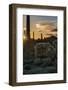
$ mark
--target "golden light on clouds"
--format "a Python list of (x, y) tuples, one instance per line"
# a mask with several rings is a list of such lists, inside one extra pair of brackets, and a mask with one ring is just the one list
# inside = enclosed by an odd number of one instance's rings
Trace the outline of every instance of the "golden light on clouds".
[[(57, 36), (57, 16), (42, 16), (38, 15), (40, 16), (36, 15), (29, 15), (29, 20), (30, 28), (29, 26), (30, 30), (30, 37), (36, 39), (40, 39), (41, 38), (41, 34), (43, 39), (46, 38), (53, 36)], [(27, 28), (27, 17), (28, 19), (27, 15), (23, 15), (23, 23), (24, 21), (23, 26), (23, 30), (24, 34), (23, 37), (25, 35), (27, 37), (25, 33), (28, 32), (25, 30), (29, 30)]]
[(33, 33), (34, 31), (34, 39), (40, 39), (41, 37), (41, 35), (42, 33), (43, 39), (46, 38), (53, 36), (57, 36), (57, 31), (51, 31), (55, 29), (56, 29), (55, 25), (51, 24), (35, 24), (35, 27), (33, 28), (33, 32), (31, 29), (30, 34), (31, 38), (33, 38)]
[(36, 29), (45, 30), (43, 29), (48, 30), (52, 30), (56, 28), (55, 25), (49, 24), (36, 24)]
[[(43, 39), (46, 38), (53, 36), (57, 36), (57, 31), (55, 30), (56, 28), (56, 26), (52, 24), (47, 24), (49, 23), (45, 24), (46, 23), (42, 24), (36, 23), (38, 24), (33, 25), (30, 29), (30, 36), (33, 40), (33, 38), (36, 39), (41, 39), (41, 33), (43, 37)], [(24, 41), (26, 38), (26, 36), (23, 36)], [(26, 31), (26, 27), (24, 27), (24, 31)], [(34, 37), (33, 35), (34, 33)]]
[(36, 24), (36, 28), (40, 28), (40, 24)]

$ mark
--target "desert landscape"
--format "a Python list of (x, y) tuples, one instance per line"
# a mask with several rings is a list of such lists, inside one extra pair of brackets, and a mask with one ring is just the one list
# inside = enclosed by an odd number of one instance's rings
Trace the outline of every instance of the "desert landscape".
[[(57, 73), (57, 27), (56, 23), (53, 22), (56, 22), (56, 18), (54, 16), (53, 18), (49, 17), (43, 17), (36, 16), (32, 16), (32, 19), (31, 20), (33, 20), (34, 17), (36, 19), (38, 17), (38, 20), (32, 21), (32, 22), (30, 21), (30, 16), (28, 16), (30, 15), (26, 16), (26, 24), (25, 22), (26, 28), (24, 25), (25, 29), (24, 27), (23, 43), (23, 74), (25, 75), (29, 74), (27, 75), (32, 74), (46, 74), (53, 73)], [(46, 19), (48, 19), (48, 23), (46, 20)], [(50, 19), (54, 19), (53, 21)], [(45, 19), (44, 22), (43, 19), (44, 19)], [(40, 19), (41, 21), (41, 22), (39, 21)], [(42, 21), (41, 19), (42, 18)]]

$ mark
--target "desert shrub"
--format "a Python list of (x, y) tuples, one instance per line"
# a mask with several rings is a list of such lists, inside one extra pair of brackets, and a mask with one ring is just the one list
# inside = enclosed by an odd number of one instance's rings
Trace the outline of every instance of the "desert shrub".
[(55, 58), (52, 63), (53, 65), (53, 66), (57, 67), (57, 59)]
[(45, 68), (43, 68), (49, 72), (47, 73), (56, 73), (57, 72), (57, 68), (54, 66), (49, 66)]
[(42, 61), (43, 62), (41, 66), (44, 67), (45, 67), (51, 64), (52, 61), (51, 58), (46, 58), (42, 59)]
[(26, 70), (30, 70), (31, 69), (31, 65), (30, 64), (26, 64), (22, 67)]
[(42, 73), (42, 68), (40, 67), (39, 67), (29, 70), (30, 75), (31, 74), (35, 74)]
[(41, 65), (42, 64), (42, 60), (39, 58), (38, 58), (34, 60), (34, 65)]
[(25, 64), (29, 64), (33, 63), (33, 59), (24, 59), (23, 62)]
[(28, 70), (25, 70), (24, 68), (23, 73), (24, 74), (28, 74)]

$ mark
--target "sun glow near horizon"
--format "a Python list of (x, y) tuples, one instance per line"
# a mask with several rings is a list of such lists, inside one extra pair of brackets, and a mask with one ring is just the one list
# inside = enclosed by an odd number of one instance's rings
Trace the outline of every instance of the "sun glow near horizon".
[[(43, 40), (45, 38), (47, 38), (53, 36), (57, 36), (57, 17), (47, 16), (30, 16), (30, 38), (33, 39), (33, 38), (36, 39), (41, 39), (41, 33), (42, 35)], [(24, 19), (25, 21), (23, 29), (26, 33), (26, 19)], [(24, 40), (28, 38), (27, 37), (25, 33), (24, 32), (23, 38)], [(26, 14), (25, 16), (27, 16)]]
[[(43, 25), (45, 26), (38, 24), (36, 24), (34, 29), (33, 27), (33, 30), (30, 30), (30, 38), (33, 39), (33, 33), (34, 35), (34, 39), (40, 39), (41, 37), (41, 33), (43, 37), (43, 39), (46, 38), (53, 36), (51, 35), (56, 36), (57, 34), (57, 32), (55, 31), (51, 31), (57, 28), (53, 27), (55, 26), (47, 25)], [(26, 35), (25, 36), (24, 34), (23, 39), (26, 39)], [(26, 27), (25, 30), (23, 31), (26, 31)]]

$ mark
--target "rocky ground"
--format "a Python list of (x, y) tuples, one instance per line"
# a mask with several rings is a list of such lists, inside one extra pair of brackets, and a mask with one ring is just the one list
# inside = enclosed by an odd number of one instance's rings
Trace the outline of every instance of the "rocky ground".
[(45, 40), (31, 40), (28, 42), (29, 41), (25, 42), (24, 41), (23, 54), (23, 74), (36, 74), (51, 73), (57, 73), (57, 38), (55, 37), (51, 37)]

